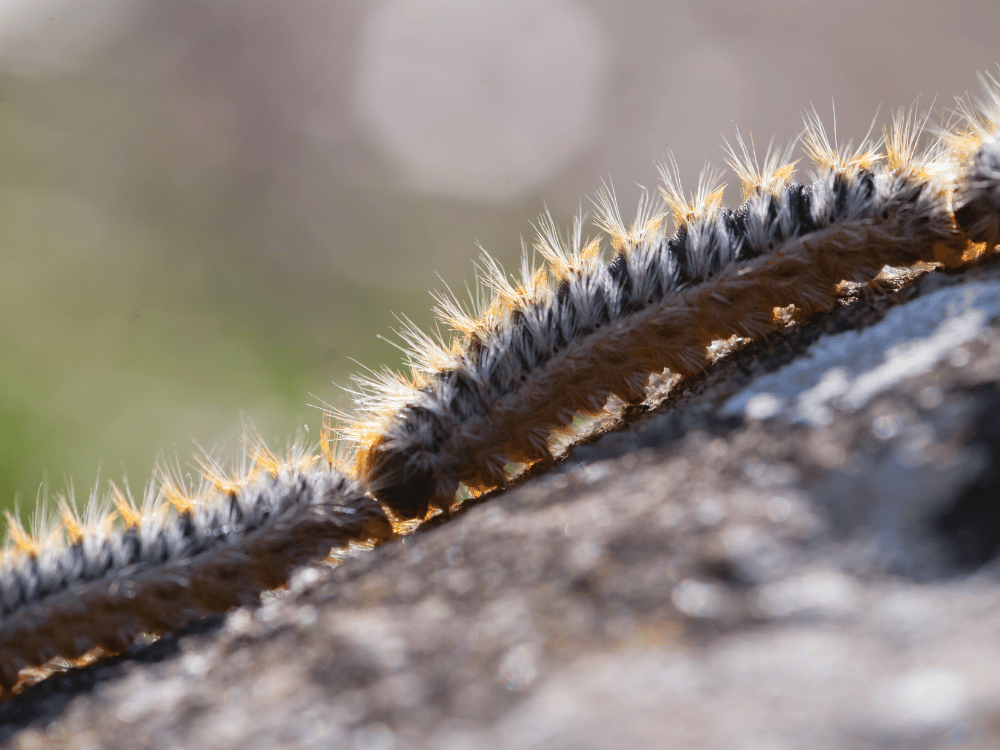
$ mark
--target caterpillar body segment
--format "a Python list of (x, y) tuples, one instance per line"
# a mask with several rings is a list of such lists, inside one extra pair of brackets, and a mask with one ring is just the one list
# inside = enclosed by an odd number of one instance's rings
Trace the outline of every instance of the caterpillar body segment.
[(959, 132), (945, 134), (945, 138), (953, 147), (963, 177), (955, 182), (955, 216), (958, 223), (974, 243), (984, 243), (987, 249), (1000, 244), (1000, 83), (990, 75), (980, 76), (985, 94), (973, 103), (961, 99), (959, 111), (963, 115)]
[(181, 628), (194, 620), (258, 600), (260, 592), (284, 585), (292, 569), (354, 544), (377, 542), (393, 533), (381, 507), (367, 496), (359, 485), (337, 469), (313, 460), (303, 463), (274, 463), (269, 471), (259, 469), (236, 485), (181, 500), (175, 488), (169, 490), (183, 510), (171, 512), (161, 503), (145, 502), (145, 511), (131, 503), (121, 528), (105, 528), (74, 524), (68, 546), (27, 545), (22, 534), (22, 551), (8, 551), (0, 565), (0, 688), (11, 689), (21, 668), (42, 664), (54, 657), (77, 658), (98, 647), (110, 653), (124, 650), (140, 633), (161, 633)]
[[(917, 155), (914, 140), (920, 131), (892, 132), (888, 159), (868, 148), (844, 154), (831, 150), (820, 126), (811, 121), (809, 141), (819, 175), (809, 186), (791, 182), (792, 168), (782, 163), (766, 173), (754, 164), (743, 165), (745, 202), (733, 210), (721, 206), (721, 192), (704, 179), (695, 198), (686, 201), (671, 171), (664, 168), (664, 198), (675, 216), (676, 231), (667, 236), (660, 212), (640, 206), (636, 223), (626, 230), (610, 191), (599, 197), (599, 225), (607, 231), (615, 252), (609, 263), (600, 262), (596, 242), (582, 242), (579, 221), (569, 239), (560, 240), (548, 217), (543, 217), (538, 249), (549, 262), (550, 285), (541, 288), (534, 276), (522, 280), (531, 293), (494, 294), (478, 320), (464, 322), (454, 342), (437, 346), (449, 352), (447, 363), (392, 382), (392, 394), (380, 401), (377, 382), (363, 405), (377, 416), (354, 425), (354, 433), (368, 436), (359, 451), (358, 472), (379, 499), (401, 518), (421, 518), (431, 509), (449, 509), (460, 482), (476, 490), (504, 485), (507, 463), (547, 460), (549, 433), (567, 426), (577, 414), (600, 412), (611, 394), (631, 404), (642, 400), (648, 377), (665, 369), (684, 377), (707, 367), (711, 342), (736, 336), (754, 338), (776, 328), (774, 309), (793, 305), (805, 315), (830, 309), (841, 281), (869, 282), (887, 265), (901, 266), (923, 261), (959, 264), (967, 241), (950, 212), (950, 184), (942, 177), (939, 152)], [(419, 363), (431, 359), (417, 351), (410, 356)], [(496, 290), (495, 272), (487, 284)], [(910, 127), (905, 117), (896, 128)]]

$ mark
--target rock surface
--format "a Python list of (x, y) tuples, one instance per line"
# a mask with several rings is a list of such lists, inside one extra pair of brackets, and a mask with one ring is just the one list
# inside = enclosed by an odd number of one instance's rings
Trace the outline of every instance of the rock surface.
[(993, 265), (958, 276), (890, 277), (884, 290), (856, 289), (853, 304), (724, 358), (661, 409), (575, 449), (563, 464), (430, 529), (349, 559), (339, 567), (303, 569), (285, 594), (100, 664), (55, 676), (0, 707), (0, 734), (15, 748), (435, 748), (973, 748), (1000, 747), (1000, 513), (1000, 269)]

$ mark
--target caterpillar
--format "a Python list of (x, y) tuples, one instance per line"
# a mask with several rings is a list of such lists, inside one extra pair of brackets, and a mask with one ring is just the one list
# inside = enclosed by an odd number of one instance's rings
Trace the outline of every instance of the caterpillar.
[(843, 281), (870, 282), (887, 266), (934, 264), (955, 270), (975, 261), (1000, 244), (1000, 83), (986, 75), (981, 100), (960, 100), (957, 121), (920, 149), (927, 122), (914, 112), (898, 114), (879, 142), (842, 147), (829, 137), (815, 111), (807, 115), (803, 143), (816, 171), (811, 184), (795, 183), (790, 151), (769, 151), (762, 162), (739, 136), (728, 161), (742, 182), (743, 203), (726, 209), (716, 173), (706, 172), (693, 196), (683, 194), (675, 163), (662, 166), (662, 201), (644, 195), (629, 226), (623, 221), (612, 188), (605, 186), (596, 196), (597, 226), (610, 243), (610, 258), (603, 259), (602, 237), (584, 240), (582, 216), (564, 236), (547, 213), (540, 220), (535, 248), (545, 265), (537, 266), (526, 252), (519, 281), (510, 279), (488, 255), (481, 261), (481, 291), (471, 307), (449, 292), (438, 295), (437, 319), (454, 333), (448, 338), (405, 325), (409, 373), (385, 371), (355, 380), (356, 414), (338, 414), (343, 423), (335, 446), (331, 413), (326, 413), (318, 453), (296, 442), (283, 457), (250, 439), (237, 469), (228, 472), (211, 458), (201, 457), (203, 481), (193, 488), (166, 469), (139, 501), (113, 484), (102, 500), (95, 491), (82, 515), (70, 499), (62, 499), (59, 521), (49, 525), (41, 514), (30, 533), (9, 514), (8, 543), (0, 562), (0, 689), (14, 691), (25, 670), (58, 657), (77, 660), (91, 652), (119, 652), (140, 635), (177, 629), (198, 618), (255, 601), (260, 592), (282, 586), (295, 567), (337, 551), (371, 547), (406, 532), (435, 512), (450, 513), (462, 485), (471, 496), (507, 485), (510, 465), (553, 461), (549, 438), (579, 415), (600, 413), (613, 396), (635, 406), (645, 400), (650, 377), (666, 371), (681, 378), (698, 374), (710, 364), (713, 341), (758, 338), (785, 325), (789, 308), (800, 319), (832, 309)]

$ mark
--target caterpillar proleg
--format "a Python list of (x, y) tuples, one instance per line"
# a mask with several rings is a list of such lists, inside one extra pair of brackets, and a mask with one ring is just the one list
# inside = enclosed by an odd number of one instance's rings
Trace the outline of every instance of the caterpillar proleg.
[(60, 525), (27, 532), (12, 519), (0, 571), (0, 687), (9, 692), (22, 669), (58, 657), (76, 658), (95, 648), (119, 652), (141, 633), (170, 631), (200, 617), (254, 601), (261, 591), (282, 586), (294, 567), (349, 546), (380, 544), (433, 510), (450, 511), (460, 484), (477, 493), (506, 485), (509, 464), (551, 460), (549, 437), (581, 414), (601, 413), (612, 395), (634, 405), (646, 399), (649, 378), (664, 371), (685, 378), (708, 367), (714, 341), (758, 338), (787, 324), (775, 310), (793, 308), (801, 319), (834, 307), (842, 281), (870, 282), (887, 266), (934, 264), (956, 269), (1000, 245), (1000, 83), (987, 77), (983, 99), (960, 103), (960, 122), (921, 148), (926, 123), (914, 114), (898, 114), (877, 144), (866, 138), (856, 149), (830, 140), (817, 115), (807, 115), (803, 143), (816, 171), (810, 183), (793, 182), (796, 164), (786, 152), (770, 152), (761, 163), (742, 139), (729, 151), (730, 163), (742, 182), (744, 202), (732, 209), (722, 206), (723, 189), (707, 171), (693, 196), (683, 194), (675, 165), (662, 166), (661, 200), (645, 196), (627, 225), (608, 186), (596, 194), (597, 224), (611, 246), (604, 258), (601, 237), (585, 239), (582, 215), (564, 236), (547, 213), (540, 221), (535, 248), (544, 266), (526, 256), (515, 282), (487, 255), (481, 263), (481, 293), (471, 308), (449, 293), (438, 296), (437, 319), (454, 333), (449, 338), (404, 328), (411, 370), (406, 375), (384, 372), (357, 379), (357, 415), (346, 415), (338, 455), (330, 445), (328, 416), (317, 456), (298, 444), (280, 458), (255, 442), (247, 449), (243, 468), (231, 475), (206, 459), (202, 487), (189, 488), (166, 472), (140, 504), (115, 487), (102, 504), (95, 493), (81, 520), (65, 501)]

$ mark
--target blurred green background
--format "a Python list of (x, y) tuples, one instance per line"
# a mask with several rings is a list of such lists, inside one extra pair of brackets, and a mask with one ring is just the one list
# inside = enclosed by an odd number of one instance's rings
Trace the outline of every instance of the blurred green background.
[(72, 479), (78, 495), (125, 472), (136, 490), (147, 481), (158, 450), (187, 464), (195, 440), (224, 457), (235, 454), (244, 416), (278, 446), (302, 424), (318, 437), (320, 399), (345, 408), (350, 404), (338, 387), (361, 367), (398, 366), (400, 355), (377, 334), (392, 334), (396, 312), (430, 325), (430, 289), (472, 281), (478, 242), (512, 269), (544, 203), (564, 225), (605, 177), (613, 179), (626, 216), (671, 147), (691, 188), (706, 157), (720, 163), (722, 135), (753, 133), (760, 148), (773, 136), (784, 144), (799, 133), (802, 110), (814, 101), (824, 113), (836, 99), (838, 132), (862, 136), (877, 109), (937, 100), (939, 108), (975, 85), (975, 71), (997, 68), (1000, 16), (993, 1), (879, 3), (844, 0), (673, 3), (632, 0), (389, 0), (367, 3), (324, 0), (0, 0), (0, 505), (31, 510), (43, 481), (56, 493)]

